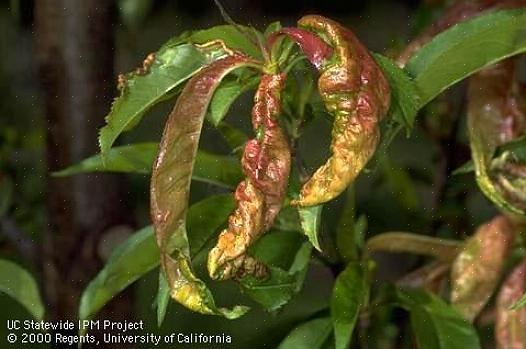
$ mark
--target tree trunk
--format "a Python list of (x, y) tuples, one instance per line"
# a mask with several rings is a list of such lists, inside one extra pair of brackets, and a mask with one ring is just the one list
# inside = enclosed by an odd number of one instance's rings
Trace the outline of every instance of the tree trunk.
[[(37, 0), (35, 4), (36, 47), (41, 79), (44, 91), (47, 126), (47, 165), (50, 172), (63, 168), (96, 153), (98, 129), (103, 123), (104, 115), (108, 112), (113, 94), (113, 64), (114, 46), (113, 23), (113, 0)], [(123, 183), (116, 175), (79, 175), (68, 178), (47, 178), (48, 230), (44, 236), (43, 251), (43, 279), (49, 319), (77, 319), (81, 292), (104, 263), (97, 251), (108, 229), (120, 225), (132, 224), (119, 183)], [(106, 308), (101, 317), (119, 319), (132, 319), (132, 301), (129, 292)]]

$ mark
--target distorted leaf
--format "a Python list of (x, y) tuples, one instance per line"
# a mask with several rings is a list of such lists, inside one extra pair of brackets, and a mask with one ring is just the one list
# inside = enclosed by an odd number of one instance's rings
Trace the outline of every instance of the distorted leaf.
[(493, 161), (493, 157), (498, 147), (519, 137), (525, 131), (526, 115), (517, 105), (517, 101), (514, 62), (510, 61), (505, 61), (485, 69), (472, 77), (470, 81), (468, 93), (468, 127), (472, 156), (478, 185), (484, 194), (501, 208), (516, 214), (525, 214), (526, 206), (526, 192), (523, 188), (523, 183), (526, 178), (523, 168), (526, 164), (516, 163), (509, 152)]
[(255, 40), (251, 35), (253, 28), (249, 28), (241, 25), (219, 25), (206, 29), (190, 32), (183, 36), (184, 37), (184, 41), (198, 44), (202, 44), (216, 40), (222, 40), (229, 48), (237, 50), (254, 58), (261, 59), (262, 55), (260, 50), (257, 45)]
[(312, 320), (303, 323), (294, 328), (280, 344), (277, 349), (322, 349), (324, 344), (330, 336), (332, 329), (331, 318), (320, 318)]
[(157, 53), (151, 55), (145, 60), (144, 67), (136, 72), (123, 76), (120, 88), (120, 96), (115, 99), (110, 112), (106, 117), (106, 124), (100, 131), (99, 142), (102, 154), (106, 154), (120, 134), (137, 124), (148, 109), (159, 102), (179, 85), (201, 70), (203, 66), (226, 54), (221, 46), (212, 47), (203, 49), (191, 44), (172, 45), (168, 43), (161, 48)]
[(498, 349), (518, 349), (526, 347), (526, 308), (520, 308), (510, 309), (520, 298), (526, 291), (526, 260), (514, 268), (502, 284), (496, 300), (496, 311), (495, 334)]
[(361, 308), (364, 303), (367, 296), (368, 290), (367, 280), (363, 266), (355, 262), (348, 264), (344, 271), (339, 274), (334, 285), (331, 301), (331, 316), (334, 330), (336, 349), (344, 349), (348, 348), (350, 343), (352, 334)]
[(491, 297), (500, 278), (505, 261), (511, 247), (516, 229), (513, 223), (504, 216), (498, 216), (489, 222), (479, 227), (475, 233), (466, 243), (462, 251), (454, 261), (451, 273), (451, 303), (466, 319), (473, 320)]
[(0, 259), (0, 292), (5, 293), (23, 306), (29, 313), (34, 318), (39, 321), (43, 320), (45, 309), (42, 301), (37, 283), (35, 279), (28, 271), (11, 261)]
[(233, 55), (219, 60), (204, 68), (187, 83), (166, 123), (157, 158), (152, 172), (151, 187), (151, 214), (159, 247), (161, 252), (161, 265), (169, 285), (172, 298), (191, 310), (205, 314), (222, 315), (228, 318), (234, 318), (244, 314), (248, 308), (237, 306), (232, 309), (217, 308), (211, 293), (203, 282), (194, 276), (190, 260), (190, 252), (186, 230), (187, 209), (191, 179), (201, 130), (205, 114), (214, 92), (220, 82), (229, 72), (241, 67), (254, 66), (258, 64), (245, 56)]

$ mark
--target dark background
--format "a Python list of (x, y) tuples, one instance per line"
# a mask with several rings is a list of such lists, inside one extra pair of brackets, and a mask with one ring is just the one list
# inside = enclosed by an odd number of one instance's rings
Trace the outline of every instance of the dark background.
[[(148, 180), (147, 176), (83, 175), (62, 179), (50, 178), (49, 172), (63, 168), (97, 152), (97, 132), (116, 92), (116, 73), (134, 70), (148, 53), (155, 51), (168, 39), (187, 30), (204, 28), (224, 22), (212, 0), (169, 1), (165, 0), (12, 0), (0, 2), (0, 175), (9, 178), (15, 183), (14, 201), (7, 215), (1, 218), (0, 257), (16, 261), (32, 271), (39, 281), (45, 299), (48, 319), (76, 319), (80, 293), (101, 267), (111, 250), (139, 227), (148, 224)], [(359, 212), (367, 215), (370, 234), (391, 230), (411, 231), (446, 237), (462, 238), (495, 212), (478, 191), (471, 176), (450, 177), (451, 172), (469, 158), (464, 129), (463, 86), (458, 86), (430, 106), (422, 114), (411, 138), (399, 135), (389, 152), (388, 160), (360, 178), (357, 187)], [(255, 309), (239, 320), (233, 321), (193, 314), (174, 304), (170, 306), (167, 319), (161, 329), (156, 328), (155, 312), (152, 306), (157, 289), (157, 271), (153, 272), (123, 293), (100, 314), (101, 318), (124, 319), (142, 319), (154, 333), (188, 332), (232, 335), (235, 348), (273, 348), (295, 324), (326, 308), (333, 276), (321, 265), (313, 264), (304, 289), (277, 317)], [(408, 40), (440, 13), (443, 1), (276, 1), (223, 0), (222, 4), (234, 20), (263, 30), (267, 24), (279, 20), (284, 25), (293, 25), (298, 18), (307, 13), (323, 14), (350, 26), (370, 50), (394, 56)], [(309, 126), (300, 145), (312, 170), (327, 154), (330, 123), (320, 120)], [(171, 101), (154, 109), (137, 129), (121, 138), (120, 143), (159, 139), (165, 116), (172, 106)], [(415, 257), (377, 256), (384, 266), (378, 270), (378, 280), (394, 280), (419, 262)], [(247, 129), (252, 95), (248, 94), (235, 103), (227, 121)], [(0, 295), (0, 324), (8, 319), (29, 317), (22, 308), (5, 295)], [(329, 204), (324, 212), (323, 230), (329, 233), (334, 229), (342, 204), (341, 199)], [(206, 128), (201, 145), (213, 151), (227, 150), (218, 136)], [(218, 286), (218, 303), (235, 304), (237, 292), (232, 284)], [(218, 189), (197, 183), (192, 189), (192, 201), (213, 193)], [(392, 339), (400, 333), (386, 333), (386, 343), (402, 344)], [(6, 328), (0, 325), (0, 342), (5, 343)]]

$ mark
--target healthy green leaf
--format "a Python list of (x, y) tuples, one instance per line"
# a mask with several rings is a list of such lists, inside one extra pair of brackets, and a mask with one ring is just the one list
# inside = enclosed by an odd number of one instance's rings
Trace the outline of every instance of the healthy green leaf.
[(259, 303), (268, 311), (274, 311), (279, 309), (287, 303), (295, 292), (296, 288), (296, 281), (294, 276), (279, 268), (269, 267), (269, 277), (264, 280), (259, 280), (250, 275), (241, 279), (241, 286), (244, 293), (254, 300)]
[(397, 66), (395, 62), (379, 54), (375, 54), (374, 57), (376, 61), (384, 73), (389, 83), (391, 90), (391, 102), (390, 109), (388, 113), (393, 120), (403, 125), (409, 130), (411, 130), (418, 111), (421, 106), (419, 93), (415, 84), (407, 72)]
[(526, 9), (515, 9), (488, 13), (458, 24), (441, 33), (416, 53), (409, 61), (405, 67), (406, 71), (412, 76), (420, 94), (420, 101), (419, 108), (426, 104), (447, 88), (484, 67), (506, 58), (522, 53), (526, 51)]
[(79, 320), (91, 319), (106, 303), (132, 283), (154, 268), (159, 265), (159, 251), (156, 245), (152, 227), (149, 226), (142, 229), (130, 237), (114, 251), (104, 267), (90, 283), (84, 291), (81, 298), (79, 312)]
[[(115, 296), (135, 281), (159, 265), (159, 248), (157, 247), (152, 227), (148, 226), (134, 234), (114, 251), (104, 267), (90, 283), (84, 291), (81, 298), (79, 316), (81, 320), (91, 318), (106, 304)], [(226, 221), (233, 207), (233, 199), (226, 195), (221, 195), (210, 197), (191, 206), (188, 211), (188, 228), (191, 251), (196, 252), (202, 248), (203, 242), (211, 238), (214, 234)], [(158, 296), (158, 301), (162, 302), (163, 296)], [(162, 305), (157, 311), (164, 311)]]
[[(146, 174), (151, 172), (154, 160), (158, 150), (158, 143), (137, 143), (137, 144), (115, 147), (109, 150), (103, 161), (102, 155), (98, 154), (84, 160), (77, 164), (55, 173), (52, 175), (60, 177), (73, 175), (79, 173), (98, 172), (120, 172)], [(212, 154), (199, 149), (196, 156), (195, 165), (192, 179), (229, 188), (234, 188), (243, 177), (238, 160), (230, 156)]]
[(156, 299), (157, 321), (158, 327), (160, 327), (164, 321), (166, 314), (170, 298), (170, 292), (169, 294), (170, 289), (167, 282), (166, 278), (161, 270), (159, 273), (159, 282), (158, 291)]
[(351, 262), (347, 266), (343, 272), (339, 274), (334, 286), (331, 301), (331, 314), (334, 330), (336, 349), (344, 349), (348, 348), (350, 343), (352, 334), (361, 308), (364, 302), (368, 292), (368, 286), (364, 269), (359, 263)]
[(37, 283), (32, 275), (22, 267), (10, 261), (0, 259), (0, 291), (10, 296), (19, 303), (37, 320), (42, 320), (44, 316), (44, 306), (41, 299)]
[(225, 122), (222, 122), (218, 124), (217, 128), (234, 153), (240, 151), (242, 146), (247, 142), (248, 136), (242, 131), (236, 128)]
[(342, 210), (336, 229), (336, 244), (339, 254), (346, 263), (357, 260), (359, 255), (359, 250), (356, 242), (355, 219), (355, 194), (353, 186), (349, 186), (346, 191), (345, 197), (346, 199), (345, 204)]
[(298, 212), (300, 217), (301, 226), (304, 234), (309, 238), (309, 240), (312, 244), (317, 250), (321, 251), (319, 240), (319, 231), (321, 219), (321, 215), (323, 207), (323, 205), (316, 205), (318, 206), (302, 207), (298, 208)]
[(463, 319), (461, 315), (439, 298), (431, 293), (422, 290), (398, 289), (395, 295), (395, 301), (403, 308), (410, 312), (412, 325), (418, 347), (428, 349), (463, 349), (467, 348), (474, 349), (481, 348), (476, 330), (469, 322)]
[(312, 249), (310, 243), (306, 242), (303, 236), (296, 232), (276, 231), (271, 231), (263, 236), (250, 250), (250, 254), (270, 267), (270, 275), (268, 279), (264, 280), (258, 280), (251, 276), (240, 279), (240, 285), (244, 293), (254, 300), (259, 303), (268, 311), (275, 311), (279, 309), (289, 302), (293, 295), (300, 291), (307, 271)]
[(330, 318), (318, 318), (301, 324), (292, 330), (281, 343), (277, 349), (322, 349), (325, 342), (331, 334), (332, 326)]
[(217, 127), (227, 114), (232, 104), (239, 96), (245, 92), (255, 88), (259, 82), (259, 78), (256, 76), (251, 76), (245, 79), (237, 78), (226, 79), (221, 82), (214, 95), (210, 104), (209, 113), (207, 118), (213, 125)]

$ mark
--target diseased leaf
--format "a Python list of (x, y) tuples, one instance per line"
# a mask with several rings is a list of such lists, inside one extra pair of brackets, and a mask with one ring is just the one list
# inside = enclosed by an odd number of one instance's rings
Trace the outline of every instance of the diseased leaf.
[[(136, 173), (143, 174), (150, 173), (152, 168), (155, 157), (158, 151), (158, 143), (138, 143), (124, 146), (116, 147), (109, 150), (104, 159), (101, 154), (97, 154), (63, 170), (54, 173), (53, 175), (58, 177), (74, 175), (74, 174), (94, 172), (115, 172)], [(219, 155), (213, 154), (199, 149), (196, 156), (192, 179), (212, 184), (229, 188), (234, 188), (242, 178), (242, 174), (238, 160), (231, 156)]]
[(526, 293), (524, 293), (520, 299), (510, 308), (514, 309), (517, 309), (526, 306)]
[(304, 234), (308, 237), (313, 246), (319, 251), (321, 251), (319, 240), (319, 231), (321, 219), (321, 215), (323, 207), (323, 205), (316, 205), (318, 206), (304, 207), (299, 207), (298, 211), (300, 219), (300, 223)]
[(420, 108), (436, 97), (440, 93), (452, 85), (484, 67), (506, 58), (522, 53), (526, 51), (526, 9), (516, 9), (488, 13), (458, 24), (439, 34), (430, 42), (421, 49), (410, 59), (405, 67), (406, 71), (413, 77), (420, 94)]
[(222, 79), (230, 72), (237, 68), (258, 65), (245, 56), (235, 54), (219, 60), (204, 68), (187, 83), (167, 121), (159, 147), (159, 152), (153, 170), (151, 182), (151, 214), (159, 247), (161, 252), (161, 265), (169, 285), (172, 298), (191, 310), (205, 314), (222, 315), (228, 318), (234, 318), (244, 314), (248, 308), (236, 306), (232, 309), (217, 308), (211, 293), (203, 282), (194, 276), (190, 261), (190, 252), (186, 230), (187, 209), (191, 179), (201, 130), (205, 114), (213, 94)]
[(506, 151), (496, 159), (492, 161), (494, 154), (499, 146), (516, 139), (525, 133), (526, 111), (521, 110), (517, 102), (517, 83), (515, 79), (514, 61), (509, 60), (492, 66), (478, 73), (470, 79), (468, 94), (468, 128), (473, 161), (477, 182), (483, 193), (500, 208), (512, 213), (522, 215), (526, 214), (526, 190), (524, 190), (525, 172), (526, 167), (524, 163), (517, 162), (511, 153)]
[(253, 28), (249, 28), (241, 25), (233, 26), (235, 25), (219, 25), (211, 28), (190, 32), (183, 36), (184, 41), (193, 43), (202, 44), (212, 41), (219, 40), (223, 41), (227, 47), (237, 50), (254, 58), (261, 59), (262, 55), (256, 43), (255, 38), (252, 38), (250, 33), (252, 32)]
[(480, 345), (477, 333), (474, 327), (457, 312), (439, 298), (431, 293), (421, 290), (413, 289), (396, 289), (394, 300), (400, 306), (410, 312), (412, 326), (418, 348), (427, 349), (479, 349)]
[(239, 96), (245, 92), (255, 88), (259, 82), (258, 76), (251, 76), (245, 79), (237, 78), (227, 79), (223, 80), (215, 92), (210, 104), (209, 114), (208, 114), (207, 118), (213, 125), (217, 127), (227, 114), (231, 105)]
[(169, 43), (161, 48), (158, 52), (149, 56), (145, 61), (143, 68), (121, 77), (120, 88), (120, 96), (114, 101), (110, 112), (106, 117), (106, 125), (100, 131), (99, 142), (102, 154), (106, 154), (121, 133), (128, 130), (137, 124), (148, 109), (162, 100), (179, 85), (201, 70), (203, 66), (227, 54), (220, 45), (203, 49), (190, 44), (173, 45)]
[(332, 328), (331, 318), (320, 318), (312, 320), (303, 323), (294, 328), (280, 344), (278, 349), (322, 349), (324, 344), (330, 336)]
[(516, 266), (502, 284), (496, 302), (496, 312), (495, 335), (498, 349), (518, 349), (526, 347), (526, 308), (516, 308), (510, 309), (519, 299), (526, 290), (526, 259)]
[(473, 320), (491, 297), (500, 278), (506, 258), (513, 242), (516, 227), (506, 216), (498, 216), (489, 222), (479, 227), (473, 236), (467, 242), (463, 250), (454, 261), (451, 273), (451, 303), (466, 319)]
[[(159, 249), (156, 243), (152, 227), (148, 226), (135, 233), (116, 249), (109, 258), (104, 267), (89, 284), (84, 291), (81, 298), (78, 318), (82, 320), (91, 318), (115, 296), (131, 284), (159, 265)], [(191, 206), (188, 211), (188, 222), (189, 240), (191, 251), (196, 253), (203, 248), (203, 241), (210, 239), (225, 222), (233, 206), (233, 199), (227, 195), (219, 195), (210, 197)], [(164, 291), (160, 291), (157, 300), (162, 304), (158, 308), (158, 317), (162, 317), (165, 310), (162, 305)]]
[(435, 257), (442, 260), (449, 261), (453, 260), (459, 253), (463, 245), (462, 243), (454, 240), (447, 240), (418, 234), (401, 232), (386, 232), (374, 236), (366, 241), (366, 250), (370, 253), (376, 251), (401, 252), (421, 254)]
[(45, 310), (42, 301), (37, 283), (32, 275), (28, 271), (11, 261), (0, 259), (0, 292), (5, 293), (19, 303), (38, 321), (43, 320)]
[(344, 271), (340, 273), (335, 283), (331, 299), (331, 316), (334, 330), (336, 349), (344, 349), (348, 348), (350, 343), (352, 334), (361, 308), (364, 302), (368, 292), (368, 288), (367, 281), (364, 269), (359, 263), (353, 262), (348, 264)]

